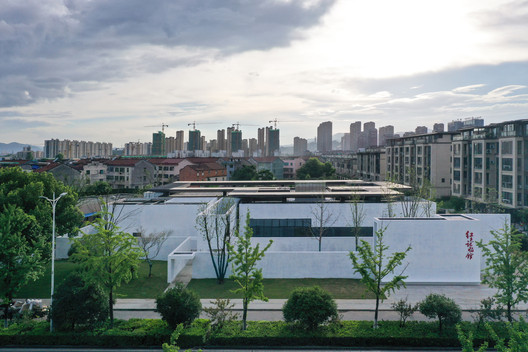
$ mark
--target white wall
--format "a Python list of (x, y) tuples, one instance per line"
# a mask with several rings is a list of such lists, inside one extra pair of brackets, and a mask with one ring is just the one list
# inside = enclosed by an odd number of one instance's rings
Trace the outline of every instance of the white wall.
[[(485, 241), (489, 240), (489, 229), (504, 223), (504, 215), (498, 215), (488, 214), (484, 216), (474, 217), (467, 215), (468, 219), (433, 220), (393, 219), (376, 220), (376, 229), (386, 227), (384, 234), (384, 242), (389, 248), (388, 253), (403, 251), (410, 245), (412, 248), (408, 253), (402, 266), (396, 270), (396, 274), (400, 273), (403, 267), (407, 266), (403, 275), (409, 276), (405, 281), (409, 283), (444, 283), (479, 284), (482, 258), (481, 251), (475, 243), (481, 240)], [(473, 232), (473, 241), (472, 245), (474, 252), (472, 260), (467, 258), (468, 250), (466, 232)]]

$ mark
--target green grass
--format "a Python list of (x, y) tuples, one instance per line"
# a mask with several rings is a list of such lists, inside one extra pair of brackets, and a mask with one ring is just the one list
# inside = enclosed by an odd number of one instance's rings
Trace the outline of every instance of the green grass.
[[(167, 278), (167, 261), (153, 261), (152, 277), (148, 279), (148, 263), (141, 261), (138, 272), (138, 277), (127, 284), (123, 284), (117, 290), (117, 298), (154, 298), (163, 292), (168, 285), (166, 282)], [(51, 289), (51, 262), (46, 269), (45, 273), (36, 281), (30, 283), (22, 288), (17, 296), (20, 298), (49, 298)], [(78, 265), (66, 260), (55, 261), (55, 290), (66, 276), (77, 269)]]
[[(353, 279), (320, 279), (307, 278), (303, 279), (264, 279), (264, 292), (265, 296), (271, 299), (287, 299), (293, 289), (300, 287), (304, 287), (317, 285), (329, 292), (335, 299), (351, 299), (374, 298), (372, 294), (366, 292), (365, 286), (359, 280)], [(224, 284), (218, 285), (216, 279), (194, 279), (189, 283), (188, 288), (195, 291), (199, 297), (204, 299), (227, 298), (241, 298), (240, 294), (235, 294), (230, 291), (238, 288), (233, 280), (226, 280)]]

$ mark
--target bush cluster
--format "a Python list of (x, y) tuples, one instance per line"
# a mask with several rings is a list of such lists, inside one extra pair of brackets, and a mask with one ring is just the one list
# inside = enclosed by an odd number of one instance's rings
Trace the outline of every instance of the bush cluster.
[(320, 325), (332, 320), (337, 320), (337, 305), (330, 294), (318, 286), (302, 288), (294, 289), (283, 307), (283, 315), (286, 322), (295, 322), (305, 329), (312, 330), (316, 329)]
[(177, 325), (182, 323), (187, 324), (191, 323), (194, 319), (198, 318), (202, 308), (200, 300), (196, 293), (186, 288), (183, 284), (178, 282), (173, 288), (169, 289), (156, 299), (156, 311), (160, 313), (163, 320), (167, 322), (172, 329), (176, 329)]

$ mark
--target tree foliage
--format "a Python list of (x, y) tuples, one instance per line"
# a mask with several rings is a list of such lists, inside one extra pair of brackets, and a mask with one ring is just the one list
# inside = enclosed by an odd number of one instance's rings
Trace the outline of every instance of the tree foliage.
[(45, 254), (49, 247), (46, 242), (45, 237), (38, 229), (35, 217), (25, 214), (23, 210), (12, 205), (4, 206), (3, 210), (0, 214), (0, 293), (4, 309), (5, 325), (7, 326), (8, 309), (10, 303), (22, 286), (40, 277), (44, 271), (44, 266), (47, 260)]
[[(33, 216), (36, 221), (37, 232), (45, 234), (51, 244), (52, 228), (52, 216), (51, 205), (38, 197), (43, 196), (53, 199), (53, 192), (57, 195), (67, 192), (56, 205), (56, 228), (57, 234), (76, 234), (76, 230), (82, 223), (83, 219), (83, 215), (77, 207), (77, 194), (68, 187), (54, 178), (52, 174), (44, 172), (40, 173), (33, 172), (29, 173), (22, 170), (21, 168), (16, 167), (14, 168), (6, 168), (0, 169), (0, 212), (4, 211), (6, 205), (14, 205), (28, 215)], [(49, 256), (50, 250), (45, 253)]]
[(85, 186), (83, 190), (82, 195), (88, 196), (91, 195), (101, 196), (108, 195), (112, 193), (112, 188), (110, 184), (108, 182), (104, 181), (97, 181), (97, 182)]
[(315, 330), (318, 326), (327, 322), (338, 318), (337, 309), (337, 304), (329, 293), (317, 286), (311, 287), (303, 287), (295, 289), (283, 306), (283, 315), (286, 322), (298, 322), (304, 328), (308, 330)]
[(387, 257), (388, 246), (384, 244), (384, 237), (385, 228), (381, 227), (376, 233), (374, 247), (373, 249), (368, 242), (361, 240), (361, 244), (357, 249), (357, 254), (351, 251), (349, 255), (352, 261), (354, 272), (359, 273), (361, 277), (361, 281), (366, 285), (367, 290), (373, 293), (376, 298), (374, 325), (375, 330), (378, 326), (379, 302), (387, 297), (393, 292), (405, 285), (404, 280), (408, 277), (403, 275), (405, 268), (398, 275), (393, 275), (391, 279), (382, 285), (383, 279), (394, 273), (397, 268), (400, 267), (407, 254), (411, 249), (410, 245), (404, 252), (394, 252), (391, 256)]
[(528, 253), (521, 250), (522, 234), (512, 227), (505, 223), (504, 227), (497, 231), (491, 231), (492, 239), (486, 244), (481, 241), (477, 241), (477, 245), (482, 251), (483, 255), (486, 259), (486, 268), (485, 268), (482, 282), (487, 284), (492, 288), (496, 288), (497, 292), (494, 296), (499, 304), (504, 305), (509, 323), (513, 320), (512, 314), (512, 310), (517, 304), (528, 301)]
[(251, 240), (253, 231), (249, 225), (250, 219), (249, 211), (246, 215), (246, 222), (243, 235), (239, 232), (238, 226), (235, 232), (235, 244), (227, 243), (230, 256), (229, 261), (232, 265), (232, 269), (233, 273), (230, 277), (235, 281), (239, 287), (232, 292), (237, 293), (241, 293), (243, 303), (242, 330), (246, 330), (247, 314), (248, 306), (251, 301), (256, 300), (268, 301), (264, 295), (262, 269), (257, 269), (257, 263), (264, 257), (265, 253), (273, 243), (272, 239), (261, 251), (259, 243), (252, 247)]
[(202, 234), (207, 243), (211, 259), (219, 285), (223, 283), (229, 264), (229, 256), (228, 245), (231, 239), (232, 232), (231, 217), (234, 207), (234, 203), (232, 199), (222, 198), (211, 204), (200, 207), (196, 220), (196, 227)]
[(169, 289), (158, 297), (156, 300), (156, 309), (161, 315), (163, 320), (165, 320), (171, 328), (175, 329), (180, 324), (190, 324), (194, 319), (198, 318), (202, 308), (200, 300), (196, 293), (188, 289), (181, 283), (177, 282), (174, 287)]
[(425, 316), (432, 319), (437, 318), (439, 322), (439, 331), (442, 332), (443, 325), (452, 325), (461, 321), (462, 313), (460, 307), (455, 302), (455, 301), (443, 295), (433, 293), (428, 295), (424, 300), (419, 303), (419, 311)]
[(55, 325), (59, 331), (74, 331), (76, 326), (84, 326), (91, 329), (101, 321), (105, 321), (108, 315), (108, 303), (104, 292), (100, 286), (93, 282), (87, 282), (80, 273), (74, 272), (65, 278), (58, 287), (53, 297), (53, 308), (51, 312), (51, 316)]
[(297, 170), (296, 175), (297, 179), (305, 180), (310, 179), (334, 179), (336, 170), (333, 167), (330, 162), (322, 163), (319, 159), (315, 158), (310, 158), (306, 163)]
[(400, 327), (404, 327), (406, 322), (409, 317), (411, 317), (418, 308), (418, 306), (414, 306), (409, 303), (406, 299), (401, 299), (398, 301), (393, 303), (391, 306), (399, 315), (399, 321)]
[(99, 217), (93, 224), (95, 230), (94, 233), (85, 233), (80, 239), (74, 239), (74, 243), (77, 249), (72, 256), (72, 260), (80, 263), (83, 270), (89, 280), (97, 282), (104, 287), (108, 294), (109, 314), (111, 325), (113, 325), (113, 316), (114, 290), (124, 282), (128, 282), (136, 275), (141, 255), (141, 251), (137, 245), (137, 241), (132, 235), (123, 232), (111, 222), (111, 215), (105, 206)]
[(239, 181), (262, 180), (273, 180), (275, 175), (269, 170), (264, 169), (257, 172), (255, 165), (244, 165), (233, 172), (230, 179), (234, 181)]

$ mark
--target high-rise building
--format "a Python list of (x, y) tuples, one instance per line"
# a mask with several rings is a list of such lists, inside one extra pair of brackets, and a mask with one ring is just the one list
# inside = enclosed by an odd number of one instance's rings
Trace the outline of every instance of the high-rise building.
[(301, 156), (305, 154), (307, 152), (308, 148), (307, 140), (303, 138), (297, 137), (295, 137), (294, 140), (294, 155), (297, 156)]
[(444, 124), (442, 123), (435, 123), (433, 127), (433, 132), (437, 133), (441, 133), (444, 132)]
[(234, 131), (234, 127), (229, 127), (227, 128), (226, 139), (226, 148), (227, 154), (228, 156), (232, 156), (232, 151), (233, 153), (232, 146), (232, 132)]
[(362, 124), (360, 120), (350, 124), (350, 150), (354, 152), (358, 150), (359, 146), (359, 141), (362, 128)]
[(207, 145), (206, 138), (205, 136), (201, 136), (200, 150), (205, 151), (207, 150)]
[(239, 150), (243, 150), (242, 139), (242, 131), (238, 130), (232, 130), (231, 133), (231, 153), (238, 152)]
[(225, 130), (223, 129), (219, 130), (217, 130), (217, 149), (220, 150), (227, 150), (226, 145), (225, 134)]
[(64, 140), (53, 139), (49, 140), (45, 140), (45, 147), (44, 154), (46, 158), (55, 158), (58, 154), (62, 154), (67, 159), (75, 159), (97, 157), (106, 158), (112, 156), (112, 144), (103, 142), (91, 142), (72, 140)]
[(165, 147), (166, 153), (172, 153), (176, 150), (176, 141), (175, 137), (166, 137), (165, 140)]
[(271, 127), (267, 128), (266, 129), (266, 145), (267, 149), (266, 154), (268, 156), (276, 156), (280, 154), (280, 138), (279, 129), (274, 129)]
[(428, 132), (428, 130), (426, 126), (417, 126), (415, 129), (415, 134), (418, 135), (427, 134)]
[(341, 139), (341, 150), (346, 151), (346, 150), (350, 150), (350, 133), (345, 133)]
[(248, 142), (249, 146), (249, 151), (248, 156), (256, 156), (258, 149), (258, 142), (256, 138), (250, 138)]
[(394, 136), (394, 126), (390, 125), (382, 127), (379, 128), (379, 138), (378, 142), (379, 146), (385, 146), (386, 144), (387, 139), (393, 138)]
[(332, 150), (332, 121), (322, 122), (318, 127), (317, 132), (317, 150), (322, 153), (327, 152)]
[(185, 149), (184, 146), (184, 131), (182, 130), (180, 130), (176, 132), (176, 150), (182, 151)]
[(366, 122), (364, 125), (364, 130), (366, 137), (366, 147), (368, 148), (372, 147), (376, 147), (378, 143), (377, 142), (378, 132), (375, 126), (375, 122)]
[(201, 134), (200, 130), (189, 130), (189, 137), (187, 145), (187, 149), (188, 151), (192, 151), (201, 150)]
[(165, 142), (165, 133), (161, 131), (156, 132), (158, 133), (153, 133), (152, 148), (152, 154), (158, 156), (164, 156), (166, 155)]
[(265, 156), (266, 152), (265, 134), (266, 130), (265, 128), (258, 128), (258, 138), (257, 145), (258, 143), (258, 148), (260, 151), (261, 156)]

